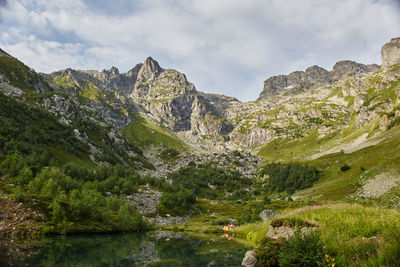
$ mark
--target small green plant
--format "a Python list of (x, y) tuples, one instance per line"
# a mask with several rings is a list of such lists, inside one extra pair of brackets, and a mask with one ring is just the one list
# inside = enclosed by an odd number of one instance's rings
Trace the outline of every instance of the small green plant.
[(279, 266), (305, 266), (309, 267), (314, 266), (322, 266), (325, 262), (324, 244), (321, 239), (318, 231), (312, 231), (307, 233), (303, 233), (298, 231), (285, 242), (282, 248), (279, 253)]

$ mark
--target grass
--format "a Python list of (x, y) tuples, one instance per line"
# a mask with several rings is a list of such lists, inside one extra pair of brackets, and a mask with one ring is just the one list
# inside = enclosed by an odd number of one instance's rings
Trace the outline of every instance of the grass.
[(68, 76), (57, 76), (53, 78), (53, 81), (60, 86), (64, 88), (74, 88), (76, 85), (72, 82), (68, 82)]
[(21, 62), (14, 58), (8, 55), (0, 55), (0, 73), (4, 74), (10, 82), (10, 84), (21, 89), (26, 92), (29, 92), (35, 89), (33, 88), (39, 84), (49, 91), (51, 90), (47, 83), (37, 74), (28, 67)]
[(368, 262), (378, 262), (380, 256), (378, 254), (390, 256), (390, 247), (394, 245), (390, 243), (391, 241), (384, 237), (392, 227), (400, 228), (400, 214), (398, 210), (388, 209), (384, 209), (376, 207), (369, 207), (356, 204), (330, 204), (317, 206), (305, 207), (294, 210), (289, 210), (280, 217), (291, 217), (317, 223), (318, 227), (326, 247), (326, 251), (335, 261), (339, 266), (352, 265), (359, 261), (360, 265), (364, 265)]
[(256, 222), (254, 223), (246, 224), (242, 226), (236, 227), (233, 232), (253, 244), (258, 244), (267, 234), (269, 226), (269, 222)]
[[(325, 252), (336, 266), (381, 266), (383, 265), (392, 266), (398, 258), (398, 254), (400, 250), (400, 215), (399, 210), (383, 208), (346, 203), (327, 203), (329, 204), (306, 206), (299, 208), (289, 208), (283, 211), (274, 221), (296, 221), (318, 226), (315, 229), (320, 232), (321, 238), (325, 245)], [(233, 233), (245, 239), (254, 245), (258, 245), (267, 236), (268, 230), (271, 227), (270, 222), (255, 222), (257, 223), (246, 224), (235, 228)]]
[[(322, 179), (316, 183), (313, 188), (302, 191), (297, 195), (310, 198), (317, 198), (320, 200), (342, 200), (357, 190), (360, 186), (360, 181), (371, 178), (380, 173), (388, 171), (394, 171), (398, 170), (398, 164), (400, 161), (400, 156), (398, 152), (400, 149), (400, 127), (398, 126), (380, 136), (387, 139), (374, 146), (364, 148), (349, 154), (341, 153), (330, 154), (315, 160), (308, 161), (307, 163), (322, 170)], [(343, 172), (340, 171), (340, 167), (347, 163), (350, 167), (350, 170)]]
[(159, 126), (154, 125), (150, 123), (137, 112), (134, 116), (134, 122), (122, 129), (122, 133), (124, 137), (136, 144), (139, 148), (144, 149), (148, 148), (151, 146), (162, 146), (184, 152), (189, 150), (189, 147), (182, 141), (168, 130)]
[(101, 92), (98, 86), (96, 86), (93, 82), (89, 82), (82, 90), (80, 93), (80, 95), (93, 101), (98, 101), (99, 99), (99, 95), (104, 96), (104, 93)]

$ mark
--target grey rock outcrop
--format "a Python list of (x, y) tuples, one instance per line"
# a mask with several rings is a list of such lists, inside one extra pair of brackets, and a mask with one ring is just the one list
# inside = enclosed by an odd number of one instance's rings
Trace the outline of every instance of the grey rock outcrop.
[(110, 70), (96, 71), (98, 70), (75, 70), (68, 68), (67, 69), (54, 72), (49, 75), (43, 75), (49, 79), (58, 76), (66, 78), (66, 82), (73, 84), (78, 88), (82, 87), (82, 82), (89, 83), (87, 82), (92, 82), (98, 86), (101, 87), (107, 91), (116, 91), (123, 96), (127, 96), (133, 92), (135, 83), (138, 76), (139, 71), (141, 68), (142, 64), (137, 64), (136, 66), (125, 73), (120, 73), (116, 67), (111, 67)]
[(350, 76), (355, 76), (360, 74), (364, 74), (371, 73), (376, 71), (380, 68), (379, 65), (375, 64), (366, 65), (352, 61), (348, 60), (344, 60), (346, 61), (340, 61), (336, 63), (333, 67), (332, 71), (330, 73), (331, 81), (333, 82), (337, 81), (342, 80)]
[(259, 97), (258, 100), (264, 100), (280, 94), (295, 94), (300, 92), (306, 90), (320, 86), (330, 84), (337, 81), (342, 80), (350, 76), (352, 76), (374, 72), (379, 69), (379, 65), (374, 64), (366, 65), (347, 60), (345, 61), (340, 61), (335, 64), (331, 72), (315, 65), (306, 69), (306, 71), (297, 71), (293, 72), (288, 75), (283, 75), (273, 76), (267, 79), (264, 83), (264, 88)]
[(382, 66), (385, 67), (395, 64), (400, 62), (400, 37), (396, 37), (398, 38), (392, 38), (390, 42), (385, 44), (382, 48), (381, 52), (382, 62)]
[(190, 131), (195, 135), (199, 134), (204, 135), (215, 135), (226, 134), (230, 132), (232, 128), (218, 111), (202, 93), (198, 93), (194, 85), (188, 81), (184, 74), (172, 69), (162, 69), (156, 61), (149, 57), (144, 63), (139, 71), (133, 92), (130, 96), (132, 100), (139, 104), (147, 111), (152, 114), (156, 120), (175, 132)]

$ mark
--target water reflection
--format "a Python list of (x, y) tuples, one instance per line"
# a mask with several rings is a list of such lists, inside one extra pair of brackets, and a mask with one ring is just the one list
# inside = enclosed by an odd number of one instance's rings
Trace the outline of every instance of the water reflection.
[(243, 257), (245, 253), (249, 248), (234, 241), (231, 241), (220, 236), (213, 236), (195, 237), (180, 233), (168, 232), (152, 232), (148, 233), (139, 233), (120, 235), (70, 236), (48, 237), (41, 240), (42, 246), (39, 254), (24, 261), (24, 265), (33, 266), (240, 266)]

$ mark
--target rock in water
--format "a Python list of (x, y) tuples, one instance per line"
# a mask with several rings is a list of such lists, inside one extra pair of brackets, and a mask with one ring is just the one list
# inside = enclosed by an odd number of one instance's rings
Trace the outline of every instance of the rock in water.
[(243, 257), (242, 266), (245, 267), (255, 267), (257, 264), (257, 260), (255, 256), (255, 251), (253, 250), (249, 251), (247, 251), (244, 258)]
[(398, 38), (392, 38), (390, 42), (385, 44), (382, 48), (381, 53), (382, 63), (382, 67), (386, 67), (400, 62), (400, 37), (396, 37)]

